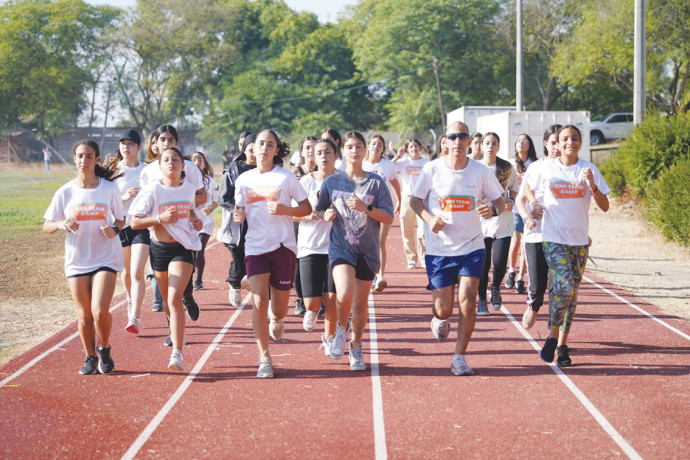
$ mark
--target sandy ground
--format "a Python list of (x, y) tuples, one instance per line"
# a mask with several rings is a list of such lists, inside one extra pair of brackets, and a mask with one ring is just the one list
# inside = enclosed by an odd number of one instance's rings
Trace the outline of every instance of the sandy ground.
[[(664, 240), (657, 230), (637, 217), (637, 211), (632, 204), (614, 201), (609, 212), (604, 213), (593, 207), (591, 213), (590, 232), (593, 242), (590, 255), (594, 263), (588, 262), (588, 270), (629, 291), (636, 296), (660, 307), (668, 313), (690, 319), (690, 250)], [(2, 265), (11, 269), (0, 269), (0, 287), (3, 294), (0, 301), (0, 364), (4, 364), (14, 357), (40, 343), (76, 319), (76, 315), (62, 270), (63, 239), (42, 235), (28, 245), (0, 248), (0, 260), (11, 262)], [(25, 264), (27, 254), (33, 254), (33, 263)], [(118, 291), (122, 292), (122, 285), (118, 282)]]

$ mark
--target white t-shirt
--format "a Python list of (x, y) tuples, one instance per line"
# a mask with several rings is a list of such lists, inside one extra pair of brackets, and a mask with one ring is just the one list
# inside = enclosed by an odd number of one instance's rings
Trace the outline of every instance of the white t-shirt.
[[(532, 218), (535, 224), (534, 228), (530, 230), (525, 224), (523, 234), (523, 241), (527, 243), (542, 243), (542, 232), (541, 228), (542, 224), (542, 219), (538, 219)], [(529, 176), (533, 174), (539, 164), (548, 157), (544, 157), (536, 162), (531, 163), (524, 175), (519, 194), (517, 199), (524, 195), (524, 191), (525, 185), (528, 181)], [(543, 190), (534, 190), (535, 197), (538, 202), (543, 205)], [(525, 202), (525, 206), (528, 213), (531, 214), (532, 208), (529, 202)]]
[[(196, 164), (188, 160), (184, 160), (184, 168), (185, 176), (183, 181), (192, 183), (197, 191), (204, 188), (203, 179), (201, 171)], [(142, 171), (140, 177), (140, 184), (142, 189), (150, 183), (160, 181), (163, 177), (162, 173), (160, 170), (160, 164), (158, 160), (154, 160), (153, 162), (148, 164)]]
[(208, 181), (205, 185), (205, 187), (207, 194), (207, 198), (206, 202), (196, 207), (196, 216), (203, 221), (203, 227), (200, 233), (204, 233), (208, 235), (212, 235), (215, 228), (215, 224), (212, 213), (205, 215), (201, 210), (207, 207), (212, 207), (212, 204), (217, 202), (218, 192), (218, 185), (212, 177), (207, 177)]
[[(120, 161), (117, 168), (118, 174), (122, 173), (124, 174), (113, 181), (120, 191), (121, 196), (122, 195), (131, 188), (135, 187), (140, 188), (140, 174), (147, 165), (141, 162), (135, 167), (129, 167)], [(128, 214), (129, 208), (134, 198), (133, 198), (123, 202), (123, 208), (126, 215), (126, 220), (125, 227), (130, 226), (131, 220), (131, 216)]]
[[(299, 222), (299, 229), (297, 241), (297, 245), (298, 249), (297, 256), (299, 258), (312, 254), (328, 254), (329, 244), (329, 238), (331, 230), (332, 222), (327, 222), (323, 220), (309, 220)], [(309, 202), (314, 210), (318, 201), (319, 192), (323, 182), (317, 180), (314, 176), (313, 172), (302, 177), (299, 182), (308, 195)]]
[[(130, 215), (140, 217), (155, 217), (174, 207), (178, 213), (178, 220), (173, 223), (161, 223), (173, 239), (187, 249), (197, 251), (201, 249), (201, 243), (198, 237), (198, 233), (189, 221), (190, 213), (194, 208), (194, 203), (196, 188), (189, 182), (182, 182), (181, 186), (173, 187), (166, 186), (157, 181), (143, 188), (135, 198), (130, 207)], [(148, 229), (153, 238), (153, 226)]]
[(292, 216), (283, 215), (270, 215), (266, 205), (266, 201), (276, 201), (290, 207), (293, 200), (300, 202), (308, 198), (307, 194), (293, 173), (277, 165), (270, 171), (261, 174), (257, 167), (238, 176), (235, 185), (235, 207), (244, 207), (248, 226), (245, 242), (245, 255), (259, 255), (268, 253), (278, 249), (282, 244), (297, 255), (297, 247)]
[[(480, 217), (482, 229), (483, 237), (497, 239), (512, 236), (514, 229), (514, 224), (512, 212), (507, 212), (505, 210), (497, 216), (492, 217), (488, 219), (484, 219)], [(510, 196), (510, 191), (517, 193), (519, 190), (517, 183), (517, 174), (514, 168), (511, 167), (511, 173), (506, 185), (506, 188), (502, 194), (503, 198), (507, 200)], [(492, 165), (488, 167), (496, 177), (496, 162)], [(488, 200), (484, 200), (488, 206), (489, 204)]]
[(568, 245), (583, 246), (588, 244), (588, 236), (589, 220), (588, 215), (592, 194), (583, 176), (584, 169), (591, 168), (595, 184), (603, 194), (608, 194), (610, 190), (602, 175), (593, 163), (580, 159), (572, 166), (564, 166), (558, 157), (545, 160), (534, 165), (533, 169), (525, 180), (533, 191), (540, 190), (543, 194), (543, 204), (545, 208), (542, 226), (542, 241)]
[(377, 163), (372, 163), (365, 159), (362, 164), (363, 170), (369, 172), (373, 172), (381, 177), (386, 185), (390, 194), (392, 200), (395, 195), (391, 180), (398, 180), (397, 172), (398, 170), (397, 165), (388, 159), (383, 158)]
[(445, 226), (439, 233), (432, 232), (428, 225), (424, 226), (427, 254), (437, 256), (453, 256), (464, 255), (485, 248), (479, 215), (476, 210), (479, 199), (485, 198), (492, 202), (503, 194), (503, 189), (492, 171), (487, 167), (469, 158), (466, 167), (460, 170), (452, 170), (447, 166), (445, 156), (427, 163), (420, 173), (412, 196), (422, 199), (428, 212), (443, 219)]
[(104, 225), (113, 226), (116, 220), (124, 220), (125, 216), (119, 190), (113, 183), (101, 178), (98, 187), (91, 189), (87, 189), (77, 186), (74, 179), (58, 189), (54, 195), (49, 207), (44, 215), (45, 219), (51, 221), (62, 221), (73, 215), (79, 225), (78, 231), (71, 233), (67, 232), (65, 238), (65, 276), (71, 276), (85, 274), (102, 267), (108, 267), (118, 272), (123, 270), (124, 260), (122, 248), (119, 237), (108, 238), (104, 236), (100, 227)]
[(403, 196), (408, 196), (412, 195), (415, 189), (415, 185), (419, 175), (424, 165), (428, 163), (428, 159), (421, 157), (415, 161), (410, 157), (406, 157), (406, 158), (395, 163), (401, 177), (402, 193)]

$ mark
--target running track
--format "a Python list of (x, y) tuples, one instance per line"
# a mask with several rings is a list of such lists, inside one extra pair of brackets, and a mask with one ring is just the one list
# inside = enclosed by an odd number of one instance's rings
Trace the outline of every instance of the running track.
[(620, 289), (587, 272), (570, 340), (573, 367), (562, 370), (539, 361), (538, 352), (546, 332), (546, 315), (543, 309), (534, 328), (525, 332), (520, 324), (525, 298), (504, 290), (504, 308), (488, 317), (479, 317), (467, 356), (477, 375), (457, 378), (449, 370), (456, 333), (445, 342), (436, 342), (429, 329), (430, 310), (424, 270), (405, 270), (398, 227), (393, 226), (389, 239), (388, 290), (370, 296), (371, 321), (364, 341), (367, 372), (350, 372), (347, 357), (337, 362), (325, 356), (319, 348), (322, 323), (311, 334), (303, 331), (300, 317), (289, 314), (283, 340), (270, 346), (277, 372), (275, 380), (256, 380), (258, 355), (251, 328), (251, 304), (236, 309), (228, 306), (225, 279), (230, 254), (218, 243), (208, 249), (205, 290), (195, 294), (203, 310), (197, 323), (188, 322), (185, 361), (188, 375), (166, 371), (170, 349), (161, 345), (168, 334), (163, 314), (150, 312), (151, 294), (147, 290), (142, 333), (137, 337), (123, 331), (127, 316), (122, 297), (113, 300), (114, 330), (112, 340), (116, 371), (109, 375), (78, 376), (83, 354), (74, 324), (0, 369), (0, 458), (324, 458), (513, 458), (517, 457), (594, 458), (689, 458), (690, 436), (686, 423), (690, 413), (690, 324), (629, 296)]

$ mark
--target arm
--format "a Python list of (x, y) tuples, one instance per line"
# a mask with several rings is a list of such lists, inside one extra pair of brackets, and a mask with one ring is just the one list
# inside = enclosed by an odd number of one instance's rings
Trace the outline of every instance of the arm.
[(197, 206), (201, 204), (204, 204), (207, 200), (207, 194), (206, 189), (203, 187), (197, 190), (196, 189), (195, 198), (195, 205)]
[(501, 196), (495, 200), (491, 201), (491, 207), (483, 202), (477, 209), (478, 214), (483, 218), (488, 219), (494, 217), (502, 213), (506, 208), (505, 201)]
[(399, 214), (401, 205), (401, 189), (399, 181), (396, 179), (391, 179), (391, 184), (395, 193), (395, 197), (397, 201), (397, 204), (394, 212), (395, 214)]
[(445, 223), (440, 216), (436, 216), (428, 212), (424, 206), (423, 201), (419, 198), (411, 195), (410, 202), (410, 206), (421, 219), (427, 224), (432, 232), (437, 233), (443, 229), (445, 225)]
[(586, 168), (583, 173), (583, 177), (586, 181), (589, 187), (593, 197), (597, 205), (602, 211), (607, 212), (609, 209), (610, 204), (607, 195), (601, 192), (597, 186), (594, 181), (594, 176), (592, 171), (590, 168)]
[(267, 202), (267, 207), (270, 214), (279, 215), (287, 215), (293, 217), (303, 217), (307, 216), (311, 213), (312, 209), (311, 205), (307, 198), (298, 203), (298, 205), (293, 207), (285, 205), (276, 201), (271, 201)]
[(43, 227), (43, 231), (48, 234), (53, 234), (60, 230), (64, 230), (69, 233), (77, 231), (79, 227), (79, 225), (73, 217), (60, 221), (55, 221), (45, 220)]

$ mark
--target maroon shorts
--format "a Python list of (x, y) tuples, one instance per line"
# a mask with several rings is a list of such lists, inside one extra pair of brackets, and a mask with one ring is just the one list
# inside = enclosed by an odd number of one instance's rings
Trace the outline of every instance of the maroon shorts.
[(296, 268), (296, 255), (289, 249), (281, 245), (279, 248), (271, 252), (259, 255), (249, 255), (245, 257), (245, 262), (247, 277), (249, 278), (255, 275), (270, 273), (269, 283), (274, 288), (280, 290), (290, 290), (293, 286)]

